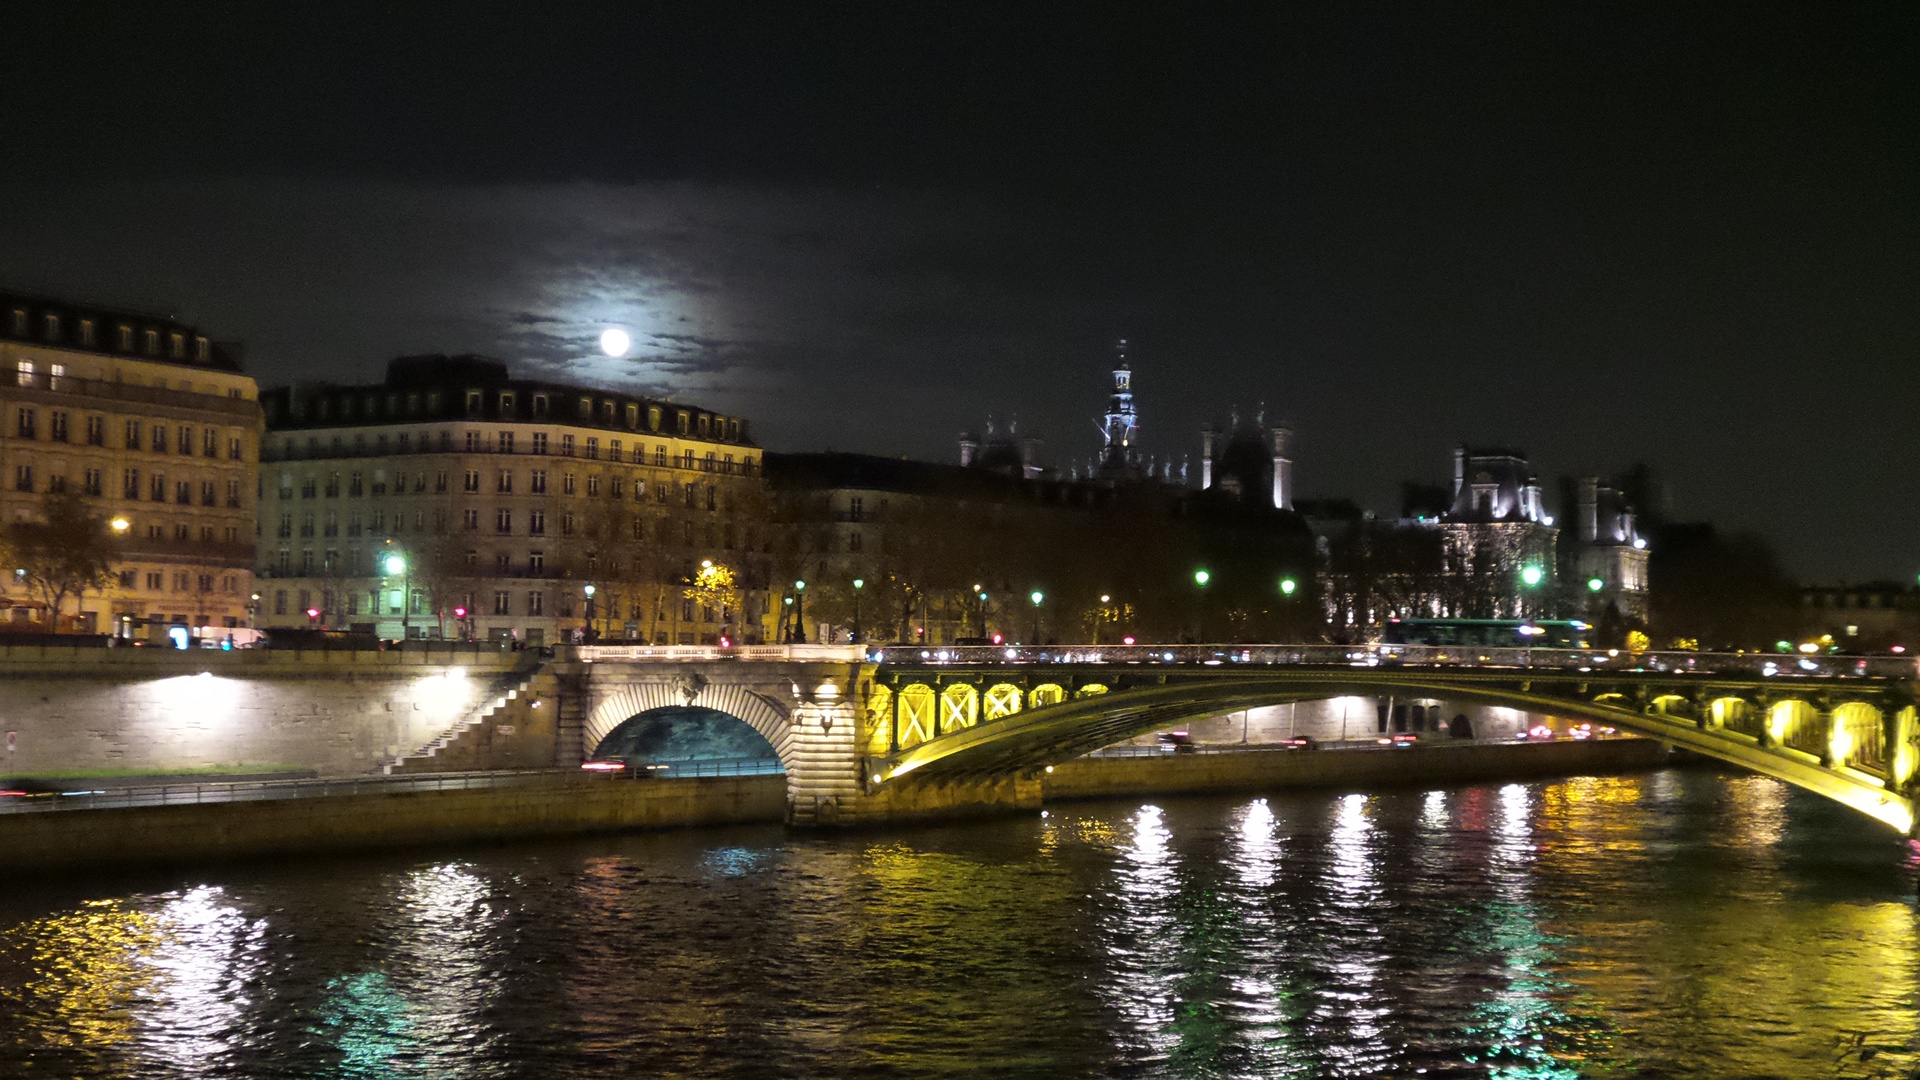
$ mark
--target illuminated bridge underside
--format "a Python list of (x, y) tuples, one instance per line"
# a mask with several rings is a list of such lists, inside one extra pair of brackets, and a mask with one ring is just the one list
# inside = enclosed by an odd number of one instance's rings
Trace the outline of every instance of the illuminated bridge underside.
[[(1069, 759), (1136, 735), (1245, 708), (1350, 695), (1431, 697), (1586, 719), (1652, 737), (1775, 778), (1846, 804), (1904, 832), (1914, 831), (1914, 805), (1907, 795), (1915, 765), (1912, 685), (1895, 680), (1864, 687), (1859, 680), (1798, 679), (1792, 684), (1657, 674), (1573, 676), (1468, 671), (1333, 668), (1170, 676), (1163, 682), (1126, 689), (1127, 672), (1087, 673), (1113, 691), (1049, 704), (947, 732), (871, 761), (870, 774), (883, 782), (912, 772), (934, 778), (1016, 773)], [(949, 684), (967, 674), (949, 668), (923, 675)], [(1004, 669), (981, 673), (984, 684), (1003, 680), (1011, 673)], [(922, 677), (899, 673), (896, 686)]]

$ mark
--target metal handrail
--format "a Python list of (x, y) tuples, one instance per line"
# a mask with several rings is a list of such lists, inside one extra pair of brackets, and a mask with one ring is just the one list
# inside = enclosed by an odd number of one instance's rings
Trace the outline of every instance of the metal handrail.
[(374, 775), (318, 779), (273, 780), (118, 787), (87, 788), (84, 781), (75, 781), (72, 789), (55, 792), (26, 792), (0, 799), (0, 814), (8, 813), (263, 801), (369, 794), (395, 794), (415, 792), (478, 789), (525, 785), (541, 782), (595, 782), (601, 775), (574, 770), (548, 768), (435, 773), (395, 776)]
[(1920, 671), (1912, 657), (1736, 653), (1650, 652), (1586, 649), (1510, 648), (1462, 646), (1274, 644), (1268, 645), (1116, 645), (881, 647), (867, 652), (867, 661), (902, 666), (1152, 665), (1251, 668), (1270, 666), (1335, 667), (1413, 667), (1594, 672), (1619, 672), (1796, 677), (1914, 679)]

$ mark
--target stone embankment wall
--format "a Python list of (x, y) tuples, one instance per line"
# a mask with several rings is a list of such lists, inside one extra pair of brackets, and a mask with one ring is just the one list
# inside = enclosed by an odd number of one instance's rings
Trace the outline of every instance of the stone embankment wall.
[(170, 773), (217, 767), (296, 767), (334, 776), (366, 773), (418, 749), (484, 706), (529, 654), (470, 647), (367, 651), (109, 649), (29, 646), (0, 648), (0, 719), (13, 748), (0, 763), (0, 775), (118, 771)]
[(1460, 743), (1373, 750), (1256, 751), (1241, 753), (1179, 753), (1144, 757), (1084, 758), (1059, 764), (1041, 778), (1045, 801), (1156, 795), (1270, 791), (1290, 788), (1432, 786), (1652, 769), (1665, 764), (1669, 752), (1658, 740), (1637, 738), (1610, 738), (1597, 740), (1491, 744)]
[(274, 801), (0, 815), (0, 865), (11, 871), (96, 868), (176, 863), (267, 855), (322, 854), (426, 844), (486, 843), (644, 829), (783, 821), (786, 809), (786, 779), (779, 775), (652, 781), (613, 780), (562, 775), (551, 782), (482, 789), (334, 796)]

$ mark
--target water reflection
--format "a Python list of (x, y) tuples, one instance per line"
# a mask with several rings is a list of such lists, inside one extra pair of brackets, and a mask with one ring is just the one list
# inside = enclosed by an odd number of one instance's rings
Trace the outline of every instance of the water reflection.
[(1920, 972), (1907, 845), (1845, 811), (1767, 781), (1692, 772), (1376, 794), (1306, 794), (1054, 807), (1047, 817), (888, 833), (805, 836), (768, 828), (693, 832), (486, 851), (464, 859), (344, 861), (324, 867), (234, 867), (177, 890), (76, 897), (21, 888), (1, 898), (0, 1076), (360, 1078), (653, 1075), (1340, 1077), (1414, 1076), (1906, 1077), (1918, 1067)]

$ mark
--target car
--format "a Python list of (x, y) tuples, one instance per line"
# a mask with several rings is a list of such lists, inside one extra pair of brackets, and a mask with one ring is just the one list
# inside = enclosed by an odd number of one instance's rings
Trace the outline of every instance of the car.
[(1282, 740), (1279, 745), (1285, 750), (1310, 750), (1318, 748), (1314, 739), (1308, 736), (1295, 736), (1290, 738)]
[(1162, 748), (1172, 752), (1181, 753), (1189, 753), (1195, 749), (1190, 734), (1184, 731), (1159, 732), (1158, 741)]

